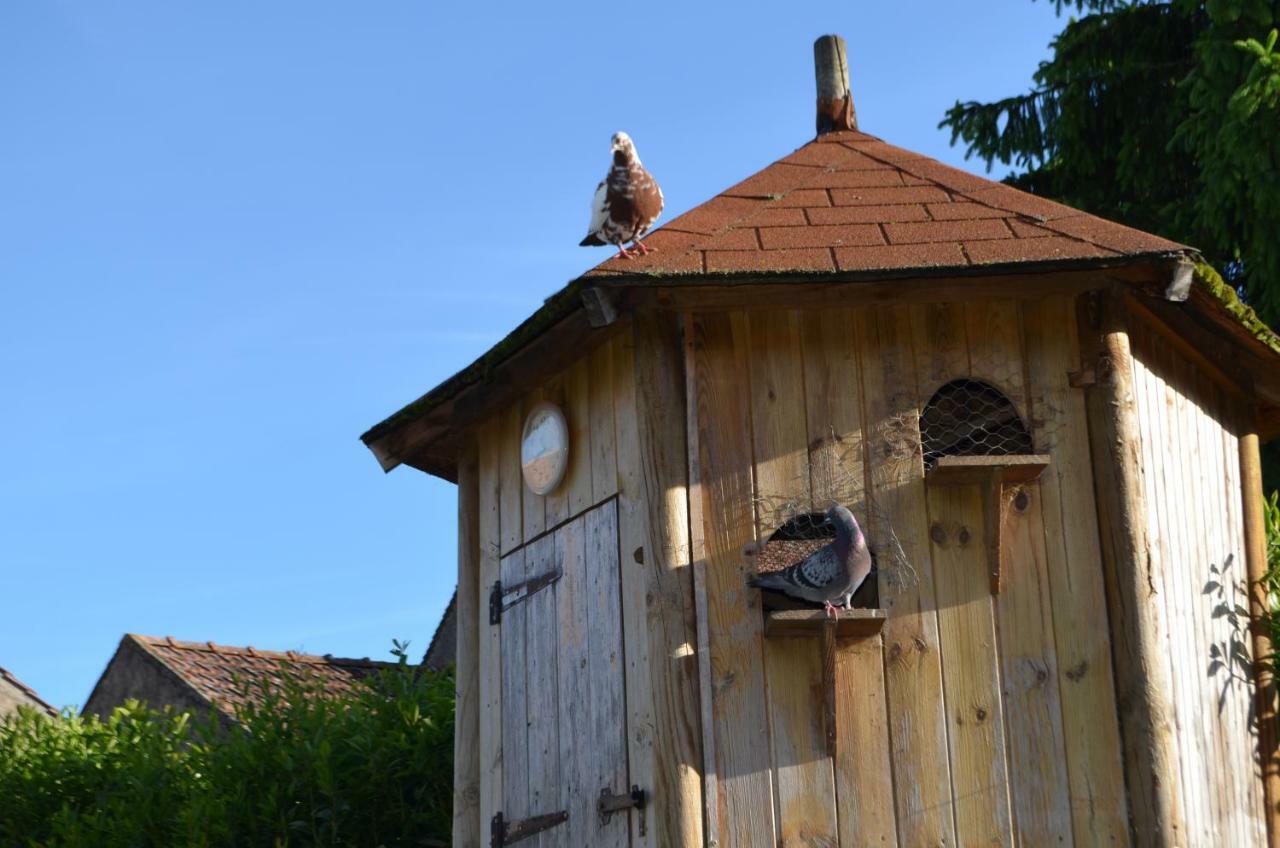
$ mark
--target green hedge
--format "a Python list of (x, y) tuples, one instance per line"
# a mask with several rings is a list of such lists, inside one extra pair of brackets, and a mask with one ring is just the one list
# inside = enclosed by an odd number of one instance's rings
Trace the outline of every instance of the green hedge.
[(239, 727), (227, 728), (214, 715), (194, 717), (172, 710), (154, 711), (132, 701), (105, 720), (68, 714), (55, 719), (24, 709), (0, 722), (0, 846), (99, 848), (194, 846), (448, 846), (451, 821), (454, 687), (453, 675), (407, 666), (402, 656), (400, 665), (381, 672), (352, 694), (337, 696), (323, 692), (314, 681), (286, 681), (275, 690), (262, 690), (262, 705), (239, 710)]

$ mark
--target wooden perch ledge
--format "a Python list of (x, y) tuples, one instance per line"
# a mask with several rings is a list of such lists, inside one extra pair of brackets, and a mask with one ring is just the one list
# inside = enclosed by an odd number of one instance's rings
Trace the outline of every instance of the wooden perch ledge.
[(791, 610), (768, 612), (765, 624), (765, 636), (770, 637), (814, 637), (822, 635), (825, 628), (833, 628), (837, 637), (856, 637), (872, 635), (880, 630), (886, 618), (885, 611), (878, 609), (840, 610), (839, 620), (833, 620), (822, 610)]
[(976, 485), (982, 488), (988, 548), (990, 591), (998, 595), (1001, 587), (1004, 519), (1010, 501), (1005, 495), (1006, 487), (1032, 482), (1038, 478), (1048, 466), (1050, 459), (1049, 455), (971, 456), (943, 456), (926, 474), (926, 483), (930, 485)]

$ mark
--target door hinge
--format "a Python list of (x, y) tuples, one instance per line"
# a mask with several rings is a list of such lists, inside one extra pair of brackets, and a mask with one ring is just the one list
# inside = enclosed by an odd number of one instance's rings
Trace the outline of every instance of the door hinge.
[(500, 848), (523, 840), (537, 833), (547, 830), (568, 820), (570, 814), (565, 810), (510, 822), (506, 821), (501, 811), (496, 814), (491, 821), (491, 848)]
[(489, 620), (491, 625), (500, 624), (502, 615), (505, 611), (526, 600), (534, 594), (559, 580), (563, 572), (558, 569), (521, 582), (511, 587), (504, 587), (501, 580), (495, 582), (492, 588), (489, 601)]
[(632, 785), (630, 792), (614, 795), (610, 787), (602, 788), (597, 806), (597, 810), (602, 825), (607, 824), (613, 814), (631, 809), (643, 810), (647, 800), (647, 793), (636, 785)]

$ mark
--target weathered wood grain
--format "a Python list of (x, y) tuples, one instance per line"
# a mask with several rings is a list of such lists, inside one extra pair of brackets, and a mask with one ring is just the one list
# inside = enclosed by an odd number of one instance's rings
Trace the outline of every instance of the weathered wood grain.
[[(480, 777), (479, 819), (482, 835), (495, 814), (502, 809), (502, 721), (503, 713), (501, 696), (502, 670), (500, 628), (489, 624), (487, 603), (482, 603), (471, 621), (460, 618), (457, 626), (470, 628), (477, 633), (479, 664), (479, 720), (478, 725)], [(500, 517), (501, 491), (500, 483), (501, 429), (499, 421), (495, 416), (476, 431), (479, 460), (478, 541), (479, 594), (486, 602), (493, 584), (501, 578), (499, 553), (501, 544)]]
[[(629, 789), (626, 754), (626, 716), (624, 670), (625, 663), (622, 628), (616, 505), (611, 501), (583, 516), (586, 547), (588, 641), (589, 645), (588, 664), (591, 694), (589, 701), (590, 722), (584, 727), (573, 727), (570, 732), (588, 734), (588, 772), (592, 796), (597, 798), (602, 789), (609, 788), (615, 793), (623, 793)], [(629, 843), (628, 814), (613, 815), (608, 823), (598, 825), (590, 844), (602, 848), (621, 848)]]
[[(856, 329), (863, 380), (870, 477), (869, 501), (873, 504), (870, 539), (881, 546), (879, 588), (881, 604), (889, 616), (882, 633), (885, 646), (885, 672), (899, 842), (903, 845), (956, 845), (946, 729), (946, 710), (942, 686), (933, 573), (927, 542), (928, 533), (909, 314), (901, 307), (882, 307), (859, 312)], [(906, 565), (895, 562), (894, 551), (886, 545), (891, 533), (900, 541)]]
[(616, 337), (594, 351), (588, 359), (589, 420), (591, 455), (592, 502), (599, 503), (617, 492), (617, 447), (614, 414), (614, 382), (613, 373), (614, 347), (620, 343)]
[[(534, 815), (530, 797), (529, 770), (527, 670), (527, 635), (526, 622), (527, 604), (520, 604), (504, 612), (501, 623), (503, 792), (499, 808), (508, 822)], [(501, 579), (504, 584), (513, 585), (527, 578), (524, 547), (502, 558)]]
[(561, 785), (559, 809), (568, 810), (569, 818), (562, 828), (567, 846), (590, 845), (597, 825), (593, 801), (600, 788), (593, 785), (595, 776), (590, 769), (590, 748), (593, 742), (582, 729), (590, 726), (590, 701), (593, 696), (588, 666), (590, 650), (588, 616), (590, 589), (587, 576), (586, 545), (583, 519), (577, 519), (564, 525), (554, 534), (556, 558), (563, 570), (563, 576), (555, 586), (559, 636), (557, 668)]
[(499, 461), (501, 554), (505, 555), (523, 543), (523, 512), (522, 493), (525, 489), (522, 477), (520, 457), (520, 436), (523, 423), (521, 402), (517, 401), (503, 411), (499, 417)]
[[(776, 793), (778, 840), (783, 846), (828, 845), (837, 839), (834, 781), (831, 760), (826, 751), (826, 726), (823, 709), (828, 697), (821, 659), (816, 643), (775, 640), (765, 640), (764, 659)], [(791, 311), (750, 315), (749, 390), (755, 472), (757, 539), (764, 538), (793, 515), (812, 508), (805, 408), (805, 392), (799, 316)]]
[(696, 423), (697, 476), (700, 520), (691, 526), (695, 550), (703, 553), (710, 657), (711, 727), (718, 787), (717, 807), (708, 814), (715, 819), (716, 837), (721, 845), (774, 846), (775, 834), (769, 746), (760, 743), (769, 735), (768, 716), (762, 693), (764, 685), (761, 637), (762, 625), (758, 593), (747, 588), (742, 548), (754, 535), (750, 407), (750, 397), (741, 377), (750, 372), (746, 358), (749, 342), (745, 316), (709, 315), (693, 321), (693, 396), (690, 400)]
[(452, 842), (457, 846), (479, 846), (481, 835), (480, 800), (480, 705), (479, 632), (477, 626), (480, 591), (480, 470), (477, 450), (474, 444), (462, 457), (459, 465), (457, 494), (458, 508), (458, 569), (455, 617), (457, 638), (455, 672), (454, 786)]
[(593, 486), (590, 404), (589, 363), (586, 358), (580, 358), (566, 370), (564, 380), (566, 400), (564, 410), (569, 430), (570, 458), (563, 486), (567, 499), (567, 516), (579, 515), (593, 504)]
[(647, 810), (632, 815), (632, 846), (699, 845), (703, 843), (702, 763), (698, 656), (693, 647), (703, 635), (696, 633), (689, 531), (688, 469), (684, 370), (680, 334), (674, 316), (641, 312), (634, 317), (631, 333), (620, 336), (614, 348), (615, 428), (618, 451), (619, 526), (622, 566), (623, 612), (627, 636), (627, 700), (629, 712), (629, 755), (632, 780), (652, 794)]
[[(528, 789), (530, 816), (558, 812), (561, 799), (559, 691), (559, 679), (557, 666), (559, 635), (556, 584), (535, 593), (511, 611), (523, 609), (525, 621), (525, 655), (528, 764)], [(526, 579), (540, 576), (558, 569), (554, 535), (545, 535), (525, 549)], [(537, 844), (545, 848), (563, 845), (564, 829), (560, 826), (538, 835)]]
[(1105, 600), (1083, 395), (1069, 385), (1067, 374), (1081, 365), (1074, 303), (1064, 297), (1053, 297), (1023, 305), (1024, 336), (1032, 411), (1030, 422), (1035, 447), (1052, 455), (1052, 461), (1038, 482), (1061, 699), (1073, 833), (1078, 846), (1124, 845), (1129, 841), (1127, 805), (1121, 759)]
[[(1017, 776), (1011, 785), (1016, 833), (1020, 844), (1069, 844), (1073, 841), (1064, 734), (1062, 726), (1058, 671), (1039, 488), (1033, 483), (1002, 490), (1006, 503), (1001, 511), (1002, 570), (1000, 591), (994, 600), (1000, 644), (1001, 675), (1011, 774)], [(1026, 360), (1022, 347), (1021, 317), (1016, 302), (992, 302), (965, 306), (972, 374), (999, 387), (1014, 404), (1025, 424), (1032, 416), (1026, 381)]]

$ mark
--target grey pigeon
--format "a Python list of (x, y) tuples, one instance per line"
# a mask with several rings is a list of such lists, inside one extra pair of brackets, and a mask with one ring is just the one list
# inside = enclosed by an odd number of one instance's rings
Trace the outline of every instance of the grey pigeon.
[(835, 539), (796, 564), (782, 570), (753, 576), (747, 581), (751, 587), (782, 592), (800, 600), (823, 603), (827, 614), (839, 618), (834, 601), (842, 601), (841, 606), (849, 609), (852, 596), (870, 573), (872, 561), (865, 537), (852, 513), (845, 506), (835, 505), (826, 512), (826, 520), (835, 528)]
[(587, 235), (579, 246), (598, 246), (606, 244), (618, 245), (619, 257), (630, 258), (633, 254), (625, 248), (626, 241), (633, 241), (633, 247), (643, 256), (651, 250), (639, 240), (652, 226), (661, 213), (664, 203), (662, 192), (656, 181), (640, 162), (632, 140), (625, 132), (618, 132), (611, 138), (612, 165), (605, 179), (598, 186), (592, 202), (591, 217)]

